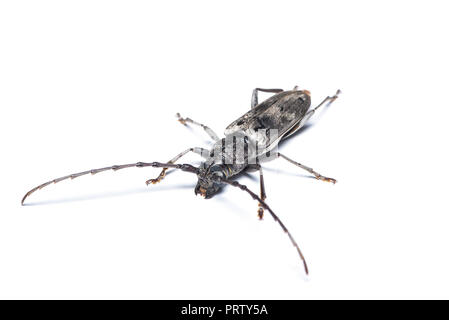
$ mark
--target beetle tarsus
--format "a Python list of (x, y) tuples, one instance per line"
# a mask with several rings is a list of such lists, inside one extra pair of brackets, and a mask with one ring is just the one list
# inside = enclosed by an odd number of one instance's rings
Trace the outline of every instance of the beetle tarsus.
[(163, 168), (163, 169), (159, 175), (156, 179), (150, 179), (146, 181), (146, 185), (152, 184), (156, 184), (158, 183), (165, 178), (166, 174), (166, 170), (169, 168)]
[(316, 175), (316, 179), (327, 182), (329, 182), (334, 184), (338, 181), (335, 179), (319, 175)]
[(258, 216), (259, 220), (262, 220), (264, 215), (264, 210), (262, 206), (261, 206), (259, 202)]
[(177, 117), (179, 122), (184, 125), (186, 125), (187, 121), (187, 120), (186, 118), (182, 118), (179, 112), (178, 114), (177, 112), (176, 117)]
[(330, 102), (331, 102), (335, 101), (338, 97), (338, 95), (342, 92), (340, 91), (342, 90), (338, 89), (335, 94), (334, 96), (330, 97)]

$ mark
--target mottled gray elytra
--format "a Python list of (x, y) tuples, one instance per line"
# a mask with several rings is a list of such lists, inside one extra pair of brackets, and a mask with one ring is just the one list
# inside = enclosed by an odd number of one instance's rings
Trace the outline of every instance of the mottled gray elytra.
[[(329, 182), (336, 183), (335, 179), (323, 176), (312, 169), (285, 156), (276, 150), (279, 142), (298, 131), (316, 111), (322, 104), (334, 102), (341, 90), (338, 90), (335, 95), (326, 97), (319, 105), (309, 111), (311, 104), (310, 92), (306, 90), (298, 90), (296, 86), (293, 90), (287, 91), (280, 89), (265, 89), (257, 88), (253, 90), (250, 110), (227, 127), (224, 133), (225, 137), (221, 140), (215, 132), (208, 127), (189, 118), (183, 118), (177, 113), (178, 120), (184, 125), (191, 124), (202, 127), (205, 131), (215, 142), (210, 150), (196, 147), (185, 150), (166, 163), (154, 162), (140, 162), (94, 169), (61, 177), (42, 184), (28, 191), (22, 199), (22, 205), (32, 193), (50, 184), (88, 174), (94, 174), (109, 170), (118, 170), (133, 167), (149, 167), (162, 168), (161, 172), (157, 178), (146, 181), (147, 185), (157, 183), (164, 179), (166, 172), (169, 168), (197, 174), (198, 181), (194, 191), (207, 199), (212, 197), (226, 184), (247, 192), (259, 204), (258, 215), (261, 220), (266, 209), (287, 234), (303, 262), (306, 274), (308, 274), (308, 268), (303, 255), (298, 245), (284, 224), (265, 202), (266, 196), (262, 168), (260, 163), (280, 157), (314, 175), (316, 179)], [(245, 186), (231, 179), (238, 174), (250, 170), (258, 170), (260, 179), (260, 197)], [(188, 164), (175, 164), (181, 157), (190, 152), (199, 154), (205, 159), (198, 168)], [(259, 104), (258, 91), (276, 94)]]

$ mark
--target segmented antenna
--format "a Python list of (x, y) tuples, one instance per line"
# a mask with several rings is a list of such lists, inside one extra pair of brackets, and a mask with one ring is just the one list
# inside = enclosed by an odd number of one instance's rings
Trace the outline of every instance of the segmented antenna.
[(179, 169), (183, 171), (197, 174), (199, 169), (189, 164), (180, 164), (166, 163), (154, 162), (150, 163), (142, 162), (137, 162), (137, 163), (118, 165), (95, 169), (90, 170), (72, 174), (55, 179), (51, 180), (40, 185), (32, 189), (26, 193), (21, 202), (22, 206), (25, 200), (34, 192), (43, 188), (53, 183), (57, 183), (64, 180), (69, 179), (73, 179), (85, 175), (90, 174), (94, 175), (94, 174), (110, 170), (116, 171), (121, 169), (135, 167), (143, 167), (168, 168)]

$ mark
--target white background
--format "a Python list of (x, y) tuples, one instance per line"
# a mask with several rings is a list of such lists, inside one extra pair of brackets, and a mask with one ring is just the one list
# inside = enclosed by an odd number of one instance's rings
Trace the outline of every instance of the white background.
[[(0, 103), (1, 109), (0, 298), (254, 298), (449, 298), (447, 127), (448, 117), (448, 8), (443, 1), (270, 1), (229, 1), (221, 3), (208, 1), (39, 1), (4, 1), (0, 6)], [(306, 278), (297, 254), (284, 233), (269, 215), (259, 222), (256, 215), (257, 203), (241, 191), (229, 187), (210, 201), (194, 195), (195, 176), (173, 171), (160, 185), (147, 187), (144, 182), (158, 174), (157, 169), (147, 168), (109, 172), (52, 185), (30, 196), (27, 206), (19, 206), (22, 195), (37, 184), (70, 173), (110, 165), (142, 161), (166, 161), (189, 146), (209, 146), (207, 136), (199, 129), (182, 127), (174, 118), (176, 112), (205, 123), (221, 134), (227, 125), (248, 110), (253, 87), (291, 88), (296, 85), (312, 91), (312, 105), (339, 89), (343, 92), (339, 99), (312, 119), (310, 127), (282, 144), (279, 151), (339, 181), (334, 185), (311, 179), (308, 174), (280, 159), (265, 165), (265, 180), (269, 204), (283, 220), (301, 246), (309, 264), (310, 276)], [(238, 180), (258, 192), (258, 174), (252, 173)], [(198, 157), (190, 154), (182, 162), (198, 163)]]

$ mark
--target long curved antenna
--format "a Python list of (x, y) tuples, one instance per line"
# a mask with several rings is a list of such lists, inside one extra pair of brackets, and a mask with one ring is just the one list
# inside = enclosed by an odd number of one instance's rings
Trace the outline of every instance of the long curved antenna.
[(73, 179), (90, 173), (93, 175), (105, 171), (112, 170), (116, 171), (121, 169), (135, 167), (145, 167), (166, 168), (170, 168), (179, 169), (183, 171), (197, 174), (199, 169), (191, 165), (187, 164), (178, 164), (166, 163), (154, 162), (150, 163), (142, 162), (137, 162), (137, 163), (118, 165), (95, 169), (90, 170), (72, 174), (55, 179), (42, 184), (32, 189), (25, 194), (21, 202), (22, 206), (25, 200), (34, 192), (43, 188), (53, 183), (57, 183), (64, 180), (69, 179)]
[(269, 211), (274, 220), (279, 223), (284, 232), (286, 232), (293, 245), (296, 249), (304, 265), (305, 272), (308, 276), (308, 269), (307, 264), (303, 255), (298, 245), (295, 240), (281, 220), (279, 218), (265, 202), (245, 185), (241, 184), (235, 181), (224, 179), (219, 180), (224, 183), (240, 189), (249, 193), (254, 200), (258, 201), (263, 208)]

